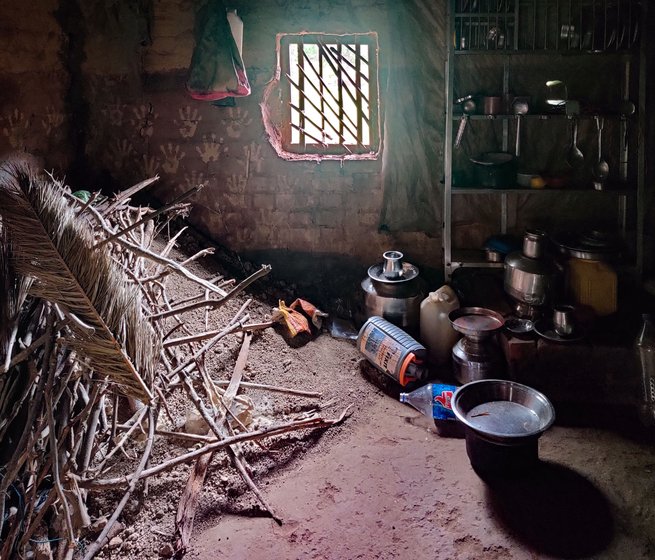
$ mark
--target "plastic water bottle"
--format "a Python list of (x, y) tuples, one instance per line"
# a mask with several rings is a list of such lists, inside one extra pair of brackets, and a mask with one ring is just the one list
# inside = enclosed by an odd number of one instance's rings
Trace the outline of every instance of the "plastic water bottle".
[(451, 403), (452, 396), (457, 389), (457, 386), (435, 383), (430, 383), (408, 393), (400, 393), (400, 402), (409, 404), (426, 416), (433, 418), (437, 432), (440, 436), (455, 437), (463, 437), (463, 426), (456, 418), (452, 410)]
[(639, 413), (642, 423), (646, 426), (651, 427), (655, 426), (655, 331), (654, 316), (650, 314), (642, 314), (642, 326), (636, 342), (639, 360), (642, 385), (642, 393)]

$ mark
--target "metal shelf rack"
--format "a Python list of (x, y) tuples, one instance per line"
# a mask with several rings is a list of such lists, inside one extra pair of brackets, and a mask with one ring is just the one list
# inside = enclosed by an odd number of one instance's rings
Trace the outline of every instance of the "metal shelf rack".
[[(449, 36), (446, 65), (446, 106), (444, 171), (443, 253), (445, 278), (450, 279), (454, 270), (461, 267), (495, 268), (503, 264), (485, 262), (483, 250), (453, 248), (453, 195), (494, 195), (500, 198), (500, 234), (508, 231), (508, 199), (516, 195), (547, 196), (564, 192), (593, 197), (602, 196), (615, 197), (617, 202), (617, 224), (625, 236), (628, 222), (628, 206), (634, 207), (634, 249), (635, 272), (640, 277), (643, 272), (643, 257), (645, 138), (644, 122), (645, 106), (645, 49), (641, 25), (646, 19), (647, 2), (640, 0), (449, 0), (448, 5)], [(618, 56), (624, 69), (616, 78), (622, 82), (621, 93), (622, 100), (635, 102), (637, 114), (630, 118), (615, 112), (602, 115), (608, 119), (618, 119), (620, 128), (622, 161), (630, 156), (637, 173), (618, 190), (568, 189), (491, 189), (472, 185), (453, 187), (453, 127), (463, 116), (455, 110), (454, 80), (455, 68), (461, 57), (489, 55), (495, 58), (502, 75), (502, 94), (509, 95), (513, 57), (552, 56), (555, 65), (558, 59), (576, 57), (593, 61), (593, 57)], [(500, 122), (502, 127), (502, 151), (509, 151), (509, 126), (518, 116), (511, 114), (475, 115), (465, 117), (478, 121), (486, 120)], [(572, 115), (531, 113), (521, 117), (528, 121), (570, 119)], [(633, 153), (628, 154), (628, 124), (635, 139)], [(593, 119), (597, 113), (575, 115), (576, 120)], [(631, 87), (630, 76), (637, 69), (636, 87)]]

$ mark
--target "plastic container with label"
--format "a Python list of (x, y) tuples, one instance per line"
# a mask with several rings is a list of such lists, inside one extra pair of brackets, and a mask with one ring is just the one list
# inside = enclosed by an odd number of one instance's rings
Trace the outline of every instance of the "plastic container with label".
[(357, 340), (357, 348), (376, 368), (392, 378), (403, 386), (413, 381), (424, 379), (428, 373), (423, 364), (427, 354), (425, 347), (397, 326), (378, 316), (374, 316), (369, 318), (360, 330)]

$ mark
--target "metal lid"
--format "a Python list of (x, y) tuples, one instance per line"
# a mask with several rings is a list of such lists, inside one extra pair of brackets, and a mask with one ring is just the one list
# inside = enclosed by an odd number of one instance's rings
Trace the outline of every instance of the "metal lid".
[(617, 238), (604, 232), (594, 230), (581, 233), (562, 233), (553, 240), (559, 247), (562, 252), (572, 257), (585, 260), (591, 260), (604, 261), (611, 260), (619, 256), (621, 249), (621, 245)]
[(389, 284), (394, 284), (406, 282), (413, 280), (419, 276), (419, 269), (415, 266), (407, 262), (402, 262), (403, 254), (398, 251), (388, 251), (383, 254), (384, 262), (371, 266), (368, 270), (368, 275), (373, 281)]
[(484, 336), (489, 335), (503, 327), (505, 321), (502, 315), (490, 309), (478, 307), (464, 307), (453, 310), (449, 314), (449, 319), (454, 330), (458, 331), (466, 336)]

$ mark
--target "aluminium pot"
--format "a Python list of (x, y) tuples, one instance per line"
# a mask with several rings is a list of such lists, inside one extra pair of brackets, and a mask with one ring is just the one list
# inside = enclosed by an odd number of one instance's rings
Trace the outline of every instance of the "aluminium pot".
[(470, 159), (474, 166), (476, 180), (479, 186), (487, 188), (509, 188), (516, 187), (516, 179), (517, 163), (514, 155), (506, 152), (486, 152)]

